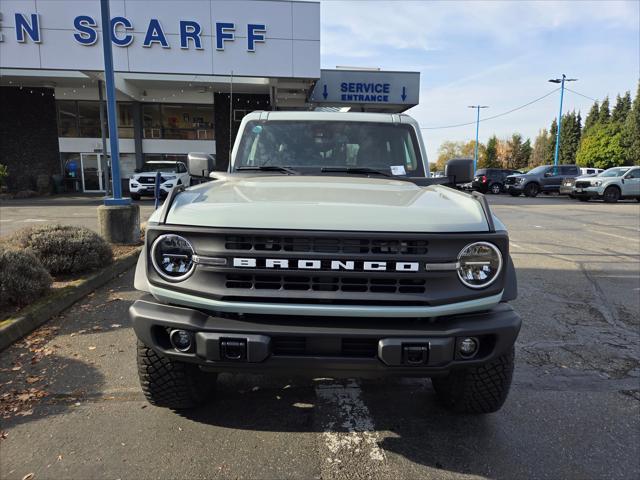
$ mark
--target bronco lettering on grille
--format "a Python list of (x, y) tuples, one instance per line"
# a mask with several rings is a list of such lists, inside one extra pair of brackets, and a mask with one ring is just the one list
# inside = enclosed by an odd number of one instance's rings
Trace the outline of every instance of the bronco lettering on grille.
[(309, 270), (358, 271), (385, 271), (408, 272), (415, 272), (419, 271), (419, 262), (413, 262), (364, 261), (340, 260), (292, 259), (250, 258), (233, 258), (233, 266), (240, 268), (295, 270)]

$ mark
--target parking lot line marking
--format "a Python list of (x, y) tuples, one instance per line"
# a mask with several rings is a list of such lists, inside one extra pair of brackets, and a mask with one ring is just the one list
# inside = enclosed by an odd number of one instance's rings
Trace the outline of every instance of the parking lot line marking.
[(591, 229), (591, 232), (597, 233), (629, 241), (636, 242), (640, 243), (640, 238), (633, 238), (624, 236), (602, 231)]
[(368, 469), (376, 470), (386, 461), (386, 457), (382, 449), (378, 445), (379, 438), (368, 408), (361, 398), (362, 392), (358, 381), (350, 379), (345, 384), (336, 382), (321, 384), (316, 387), (316, 394), (325, 418), (322, 418), (322, 433), (323, 445), (328, 451), (322, 455), (325, 459), (323, 467), (331, 471), (339, 466), (339, 470), (344, 474), (345, 469)]

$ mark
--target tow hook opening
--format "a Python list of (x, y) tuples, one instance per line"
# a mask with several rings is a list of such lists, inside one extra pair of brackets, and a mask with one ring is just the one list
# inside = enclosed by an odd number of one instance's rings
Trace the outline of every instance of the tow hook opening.
[(425, 344), (402, 344), (402, 353), (403, 363), (410, 365), (425, 365), (428, 360), (428, 346)]
[(230, 339), (220, 338), (220, 358), (229, 361), (247, 361), (247, 339)]

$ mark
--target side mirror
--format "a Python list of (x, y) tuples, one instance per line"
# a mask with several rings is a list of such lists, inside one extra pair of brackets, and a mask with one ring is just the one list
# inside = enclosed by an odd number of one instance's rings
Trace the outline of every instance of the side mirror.
[(188, 155), (188, 171), (191, 176), (206, 178), (215, 170), (215, 157), (211, 154), (196, 152), (190, 152)]
[(474, 177), (473, 164), (473, 159), (461, 158), (463, 159), (452, 159), (448, 161), (445, 167), (445, 176), (453, 177), (455, 184), (459, 184), (472, 182)]
[(544, 173), (544, 177), (550, 177), (554, 175), (554, 172), (550, 171)]

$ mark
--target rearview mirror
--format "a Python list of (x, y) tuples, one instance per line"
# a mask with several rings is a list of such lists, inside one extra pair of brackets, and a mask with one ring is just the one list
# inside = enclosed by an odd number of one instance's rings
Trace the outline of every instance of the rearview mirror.
[(190, 152), (188, 155), (188, 169), (191, 176), (204, 178), (208, 178), (211, 172), (215, 171), (215, 156), (210, 154), (197, 152)]

